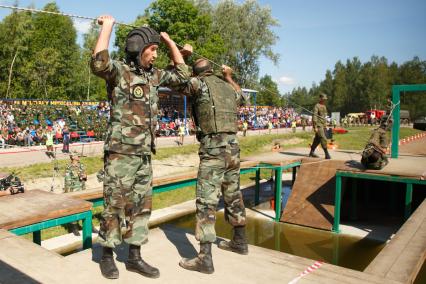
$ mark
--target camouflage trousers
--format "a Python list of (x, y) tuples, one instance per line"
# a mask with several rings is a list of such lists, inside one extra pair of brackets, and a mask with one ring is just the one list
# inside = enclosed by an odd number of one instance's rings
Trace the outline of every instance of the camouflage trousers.
[(317, 127), (317, 131), (316, 131), (314, 139), (312, 145), (313, 149), (315, 149), (320, 143), (322, 147), (324, 149), (328, 148), (327, 147), (327, 139), (325, 133), (325, 128), (323, 127)]
[(373, 162), (369, 162), (369, 157), (375, 152), (379, 153), (378, 151), (374, 150), (374, 147), (369, 147), (369, 145), (367, 145), (362, 154), (361, 162), (364, 167), (368, 169), (379, 170), (383, 169), (388, 163), (388, 159), (386, 155), (380, 153), (380, 157), (377, 161)]
[(240, 152), (238, 144), (228, 144), (227, 146), (212, 148), (206, 148), (202, 145), (199, 152), (200, 160), (196, 190), (196, 221), (195, 236), (197, 240), (203, 243), (208, 242), (214, 242), (216, 239), (215, 224), (216, 218), (215, 214), (221, 193), (224, 198), (225, 220), (233, 226), (242, 226), (246, 224), (246, 217), (244, 204), (241, 192), (239, 187), (240, 183)]
[[(104, 180), (104, 211), (102, 212), (99, 236), (99, 242), (102, 246), (109, 247), (114, 247), (122, 242), (122, 239), (129, 244), (140, 246), (148, 241), (148, 222), (151, 214), (152, 202), (152, 173), (151, 156), (147, 155), (142, 156), (136, 155), (129, 155), (110, 152), (106, 152), (104, 160), (104, 169), (105, 173)], [(121, 230), (122, 224), (125, 224), (126, 229), (123, 236)]]

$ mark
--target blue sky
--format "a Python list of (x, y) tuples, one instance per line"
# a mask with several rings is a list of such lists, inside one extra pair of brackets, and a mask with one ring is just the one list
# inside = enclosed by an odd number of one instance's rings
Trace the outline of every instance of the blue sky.
[[(313, 82), (319, 83), (323, 78), (327, 69), (333, 69), (335, 63), (339, 60), (344, 61), (357, 55), (364, 62), (369, 60), (372, 55), (385, 56), (390, 61), (401, 63), (410, 60), (415, 56), (419, 56), (421, 60), (426, 60), (426, 0), (359, 0), (355, 1), (333, 0), (258, 0), (261, 6), (270, 6), (273, 16), (281, 25), (272, 29), (280, 38), (272, 49), (280, 55), (280, 60), (277, 66), (267, 59), (261, 58), (260, 63), (260, 75), (269, 74), (279, 85), (280, 92), (287, 92), (298, 86), (310, 87)], [(109, 0), (72, 1), (58, 0), (57, 3), (63, 12), (73, 14), (95, 17), (101, 14), (112, 14), (118, 21), (129, 22), (134, 20), (138, 14), (142, 14), (151, 1)], [(37, 9), (41, 9), (44, 5), (51, 1), (39, 0), (27, 1), (21, 0), (18, 5), (25, 6), (33, 3)], [(89, 23), (85, 21), (75, 21), (75, 25), (78, 31), (83, 32), (88, 28)], [(0, 9), (0, 19), (9, 14), (10, 10)], [(16, 1), (0, 0), (0, 4), (11, 5)]]

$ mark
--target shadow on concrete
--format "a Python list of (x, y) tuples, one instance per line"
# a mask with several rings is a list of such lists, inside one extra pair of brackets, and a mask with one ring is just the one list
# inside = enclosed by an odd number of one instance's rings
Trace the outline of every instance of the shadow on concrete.
[(39, 283), (43, 283), (34, 279), (4, 262), (0, 260), (0, 283), (16, 284), (27, 283), (32, 284)]
[(179, 254), (182, 258), (192, 258), (196, 256), (197, 256), (198, 252), (194, 247), (189, 240), (187, 236), (187, 233), (191, 234), (192, 233), (188, 230), (177, 228), (171, 225), (164, 225), (159, 227), (164, 233), (167, 238), (176, 248)]

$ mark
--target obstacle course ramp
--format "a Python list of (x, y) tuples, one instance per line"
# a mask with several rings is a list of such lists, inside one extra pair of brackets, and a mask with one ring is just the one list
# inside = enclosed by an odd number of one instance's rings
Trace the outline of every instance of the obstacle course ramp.
[(335, 183), (335, 175), (337, 168), (344, 168), (345, 162), (337, 160), (325, 160), (303, 159), (300, 169), (285, 208), (281, 217), (281, 221), (285, 222), (327, 230), (331, 230), (333, 225), (334, 213)]

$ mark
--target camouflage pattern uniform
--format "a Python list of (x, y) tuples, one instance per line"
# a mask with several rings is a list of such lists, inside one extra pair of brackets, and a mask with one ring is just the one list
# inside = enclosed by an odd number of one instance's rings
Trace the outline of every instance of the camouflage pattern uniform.
[[(247, 99), (242, 92), (237, 92), (226, 82), (213, 75), (191, 78), (186, 91), (193, 101), (193, 109), (197, 130), (197, 137), (200, 142), (199, 156), (200, 160), (196, 190), (196, 225), (195, 238), (202, 243), (211, 243), (216, 240), (215, 223), (216, 218), (215, 214), (221, 193), (224, 197), (225, 209), (225, 219), (233, 226), (244, 226), (246, 222), (245, 208), (240, 188), (240, 150), (237, 135), (237, 105), (245, 104)], [(211, 95), (215, 92), (216, 96)]]
[[(388, 160), (386, 155), (383, 151), (387, 148), (388, 142), (386, 130), (380, 127), (374, 130), (362, 154), (361, 163), (368, 169), (372, 169), (379, 170), (388, 164)], [(374, 152), (380, 155), (377, 161), (373, 162), (369, 162), (369, 157), (373, 155)]]
[(322, 147), (323, 148), (327, 148), (327, 139), (325, 133), (327, 110), (325, 105), (323, 104), (317, 103), (314, 108), (313, 115), (313, 128), (317, 130), (313, 141), (313, 148), (316, 148), (320, 143)]
[(79, 161), (76, 165), (72, 163), (67, 166), (65, 173), (64, 191), (65, 193), (70, 192), (85, 190), (85, 179), (82, 177), (86, 176), (85, 169), (85, 168)]
[(123, 240), (129, 244), (139, 246), (147, 241), (148, 229), (148, 220), (151, 214), (152, 200), (152, 177), (151, 152), (155, 152), (154, 133), (157, 122), (158, 104), (158, 86), (176, 86), (185, 82), (190, 78), (186, 64), (178, 64), (174, 72), (160, 70), (153, 68), (149, 70), (142, 70), (118, 61), (110, 60), (107, 50), (102, 50), (92, 57), (91, 66), (93, 73), (106, 81), (109, 100), (111, 107), (111, 112), (104, 149), (105, 153), (104, 160), (104, 205), (105, 209), (102, 214), (100, 237), (100, 244), (105, 247), (114, 247), (122, 242), (120, 222), (125, 222), (127, 229)]

